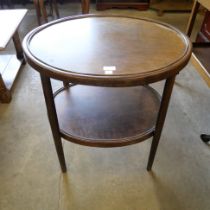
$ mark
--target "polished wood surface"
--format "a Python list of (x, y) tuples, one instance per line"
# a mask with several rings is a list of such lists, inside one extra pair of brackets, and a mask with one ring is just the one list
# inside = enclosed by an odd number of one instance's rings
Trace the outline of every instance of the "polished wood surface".
[(65, 18), (36, 29), (24, 39), (24, 45), (26, 56), (30, 64), (39, 71), (51, 77), (59, 79), (69, 79), (76, 83), (103, 85), (108, 85), (117, 84), (126, 86), (130, 84), (145, 84), (163, 79), (172, 74), (178, 73), (189, 60), (191, 53), (191, 46), (188, 39), (181, 32), (169, 25), (150, 20), (143, 19), (113, 16), (103, 17), (105, 16), (88, 15), (90, 16), (71, 17)]
[(26, 9), (12, 9), (10, 10), (0, 10), (0, 28), (1, 32), (0, 39), (0, 50), (4, 50), (6, 47), (8, 43), (16, 31), (21, 22), (25, 15), (26, 15), (27, 11)]
[(147, 170), (150, 171), (152, 167), (156, 153), (160, 138), (164, 124), (171, 96), (175, 80), (176, 76), (171, 76), (166, 79), (165, 84), (163, 91), (161, 103), (157, 118), (155, 128), (154, 134), (151, 147), (150, 150), (149, 158), (147, 166)]
[[(32, 31), (25, 38), (23, 44), (25, 54), (29, 64), (40, 73), (49, 120), (62, 172), (66, 172), (66, 165), (61, 141), (61, 137), (72, 142), (88, 146), (107, 147), (123, 146), (139, 142), (153, 136), (152, 144), (148, 161), (147, 170), (151, 170), (159, 142), (167, 111), (176, 75), (189, 61), (192, 47), (188, 38), (178, 30), (166, 24), (151, 20), (118, 16), (109, 16), (90, 15), (86, 16), (69, 17), (47, 24)], [(157, 93), (146, 84), (162, 80), (166, 79), (161, 101)], [(50, 78), (58, 79), (63, 82), (64, 87), (53, 94)]]
[(65, 138), (80, 144), (91, 146), (109, 147), (118, 146), (123, 146), (139, 142), (153, 135), (155, 124), (160, 103), (160, 96), (151, 88), (142, 86), (126, 88), (128, 87), (115, 88), (75, 85), (68, 89), (64, 88), (55, 98), (56, 107), (61, 133)]
[(48, 117), (52, 132), (55, 146), (58, 155), (59, 163), (60, 161), (61, 170), (64, 172), (66, 172), (66, 167), (64, 153), (63, 149), (62, 142), (59, 130), (59, 125), (56, 113), (55, 105), (53, 95), (51, 83), (50, 78), (49, 78), (44, 75), (40, 75), (42, 84), (43, 93), (45, 98), (47, 109)]

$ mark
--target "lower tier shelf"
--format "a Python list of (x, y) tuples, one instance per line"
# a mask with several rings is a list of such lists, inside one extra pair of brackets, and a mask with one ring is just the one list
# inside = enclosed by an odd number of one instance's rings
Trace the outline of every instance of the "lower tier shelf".
[(0, 102), (5, 103), (9, 103), (11, 100), (11, 90), (22, 65), (23, 61), (18, 59), (17, 58), (15, 54), (1, 54), (0, 57)]
[(76, 85), (66, 89), (59, 90), (55, 97), (55, 102), (61, 136), (66, 139), (75, 143), (89, 146), (104, 147), (108, 147), (123, 146), (136, 143), (144, 140), (152, 136), (153, 136), (157, 115), (160, 105), (160, 96), (155, 90), (148, 86), (126, 87), (100, 87), (92, 86)]

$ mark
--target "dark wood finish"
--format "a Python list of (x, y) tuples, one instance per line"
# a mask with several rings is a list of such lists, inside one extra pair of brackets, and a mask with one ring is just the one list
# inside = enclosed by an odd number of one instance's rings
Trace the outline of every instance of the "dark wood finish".
[(59, 160), (61, 168), (63, 172), (66, 172), (66, 167), (64, 154), (61, 137), (59, 131), (58, 119), (57, 118), (56, 112), (53, 95), (52, 90), (52, 88), (50, 78), (47, 77), (41, 74), (40, 76), (41, 78), (42, 86), (45, 99), (49, 122), (50, 124), (53, 136), (54, 142)]
[[(153, 135), (160, 99), (159, 95), (151, 88), (143, 86), (132, 87), (114, 88), (87, 86), (76, 85), (68, 89), (64, 89), (56, 95), (55, 100), (56, 107), (60, 128), (61, 135), (66, 139), (81, 144), (89, 146), (108, 147), (123, 146), (139, 142), (145, 140)], [(65, 99), (66, 103), (62, 103)]]
[[(41, 74), (42, 82), (49, 118), (60, 163), (63, 171), (66, 169), (61, 141), (60, 137), (73, 142), (90, 146), (106, 147), (123, 146), (142, 141), (154, 135), (147, 169), (151, 170), (164, 122), (174, 82), (176, 74), (188, 63), (191, 55), (191, 45), (187, 37), (177, 29), (166, 24), (146, 19), (117, 16), (85, 15), (86, 16), (68, 17), (52, 22), (42, 27), (35, 29), (26, 36), (23, 42), (24, 51), (28, 63)], [(159, 81), (166, 78), (166, 82), (160, 108), (157, 93), (147, 86), (139, 86)], [(55, 92), (53, 101), (52, 88), (50, 82), (50, 78), (62, 80), (65, 87)], [(51, 38), (49, 43), (49, 34)]]
[(130, 8), (140, 10), (147, 10), (149, 7), (149, 0), (148, 1), (136, 0), (128, 0), (124, 1), (120, 0), (97, 0), (96, 3), (96, 9), (99, 10), (103, 10), (115, 8), (123, 9)]
[[(167, 24), (152, 20), (119, 16), (111, 16), (107, 17), (99, 15), (88, 15), (86, 16), (80, 16), (63, 18), (35, 30), (26, 36), (24, 43), (25, 53), (30, 64), (41, 73), (53, 78), (63, 80), (68, 80), (74, 83), (104, 86), (116, 86), (143, 85), (161, 80), (166, 78), (172, 74), (178, 73), (187, 63), (191, 55), (191, 45), (187, 37), (178, 30)], [(105, 70), (106, 66), (112, 66), (117, 69), (110, 72)], [(62, 37), (58, 38), (61, 33)], [(79, 60), (80, 63), (74, 62)], [(51, 39), (46, 38), (51, 36)], [(30, 46), (30, 51), (27, 47)], [(36, 52), (39, 48), (39, 53)], [(150, 31), (146, 36), (144, 35)], [(119, 40), (119, 33), (121, 37)], [(81, 35), (86, 34), (86, 36)]]
[(158, 113), (158, 118), (157, 118), (155, 130), (154, 135), (152, 142), (149, 158), (147, 168), (148, 171), (150, 171), (152, 167), (154, 160), (156, 152), (159, 142), (162, 131), (163, 126), (164, 124), (167, 111), (170, 100), (171, 94), (173, 89), (175, 78), (175, 76), (171, 76), (173, 77), (170, 77), (166, 80), (162, 98), (161, 103), (160, 109)]

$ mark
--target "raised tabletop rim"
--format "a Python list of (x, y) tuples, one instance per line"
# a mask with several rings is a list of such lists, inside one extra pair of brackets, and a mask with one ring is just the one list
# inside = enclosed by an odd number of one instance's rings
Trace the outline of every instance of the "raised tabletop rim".
[[(86, 15), (78, 15), (66, 17), (50, 22), (34, 29), (26, 35), (23, 41), (23, 47), (26, 59), (29, 64), (37, 71), (49, 77), (60, 80), (89, 85), (110, 86), (122, 86), (143, 85), (159, 81), (167, 78), (171, 76), (175, 75), (184, 68), (190, 59), (192, 52), (192, 45), (190, 40), (185, 34), (175, 27), (169, 24), (159, 21), (147, 18), (126, 16), (122, 15), (107, 15), (90, 14)], [(86, 18), (94, 18), (108, 17), (112, 18), (113, 17), (134, 19), (146, 21), (151, 22), (162, 25), (176, 32), (182, 39), (185, 44), (185, 49), (183, 53), (183, 56), (173, 62), (169, 65), (146, 73), (135, 73), (123, 75), (105, 75), (82, 73), (70, 71), (52, 66), (43, 62), (32, 53), (30, 49), (30, 42), (36, 34), (45, 29), (53, 25), (61, 23), (67, 21)]]

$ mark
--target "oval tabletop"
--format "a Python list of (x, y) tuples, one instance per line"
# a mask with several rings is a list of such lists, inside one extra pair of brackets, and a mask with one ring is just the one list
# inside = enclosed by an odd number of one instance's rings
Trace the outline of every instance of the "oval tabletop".
[(86, 15), (82, 16), (69, 17), (58, 20), (42, 26), (35, 29), (26, 36), (23, 42), (23, 46), (26, 57), (31, 66), (40, 72), (54, 78), (85, 84), (107, 85), (112, 84), (144, 84), (157, 81), (166, 78), (179, 72), (188, 63), (191, 53), (191, 46), (190, 42), (186, 36), (178, 30), (169, 25), (152, 20), (136, 18), (117, 16)]

